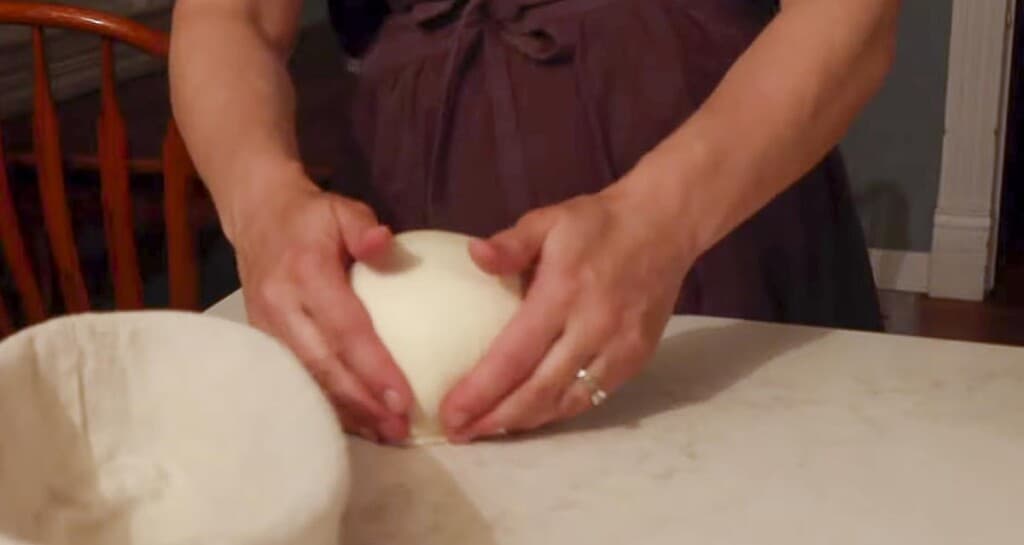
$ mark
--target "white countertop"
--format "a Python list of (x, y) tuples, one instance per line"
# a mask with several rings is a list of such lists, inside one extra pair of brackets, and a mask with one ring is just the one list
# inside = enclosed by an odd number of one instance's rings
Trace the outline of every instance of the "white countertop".
[[(537, 436), (500, 443), (408, 449), (375, 446), (356, 439), (351, 444), (354, 483), (344, 545), (667, 545), (1024, 544), (1024, 349), (693, 317), (677, 317), (668, 326), (662, 346), (647, 372), (597, 410), (567, 426)], [(244, 321), (244, 308), (236, 294), (208, 311), (212, 314)]]

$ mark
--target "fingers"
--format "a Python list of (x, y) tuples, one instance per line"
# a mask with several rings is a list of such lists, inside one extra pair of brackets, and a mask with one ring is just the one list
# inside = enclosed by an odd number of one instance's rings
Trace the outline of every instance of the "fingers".
[(385, 256), (390, 248), (393, 240), (393, 235), (388, 227), (379, 225), (363, 231), (362, 236), (353, 246), (348, 247), (350, 255), (357, 260), (371, 262)]
[[(628, 381), (639, 372), (643, 365), (652, 354), (657, 338), (647, 338), (641, 329), (635, 326), (622, 328), (612, 339), (598, 357), (594, 358), (587, 369), (595, 385), (608, 396), (612, 396)], [(559, 405), (557, 420), (573, 418), (593, 408), (594, 404), (592, 399), (593, 389), (582, 381), (577, 380), (566, 389)]]
[(539, 210), (526, 215), (513, 227), (497, 234), (486, 240), (473, 240), (470, 245), (470, 253), (477, 265), (491, 274), (513, 274), (522, 272), (534, 264), (539, 256), (547, 234), (555, 222), (555, 213), (545, 210)]
[(467, 432), (469, 437), (492, 435), (495, 430), (526, 430), (536, 428), (562, 418), (565, 411), (566, 393), (576, 385), (578, 372), (582, 369), (587, 369), (593, 379), (600, 381), (604, 376), (596, 376), (597, 367), (604, 367), (610, 352), (615, 350), (621, 336), (620, 326), (623, 322), (620, 315), (612, 311), (600, 312), (596, 304), (581, 304), (574, 314), (567, 319), (564, 333), (545, 355), (530, 377), (509, 394), (491, 411), (472, 426)]
[(372, 426), (352, 416), (350, 412), (344, 408), (344, 406), (332, 399), (337, 414), (344, 430), (350, 433), (358, 435), (371, 442), (378, 443), (380, 440), (379, 436)]
[[(523, 431), (535, 429), (553, 422), (574, 417), (595, 407), (594, 395), (601, 391), (606, 399), (638, 372), (652, 351), (654, 343), (635, 322), (614, 311), (600, 312), (595, 303), (580, 305), (576, 312), (567, 319), (564, 332), (543, 356), (528, 378), (522, 381), (490, 410), (453, 438), (457, 442), (466, 442), (482, 437), (501, 435), (506, 431)], [(577, 373), (585, 369), (588, 377), (580, 378)]]
[(602, 356), (594, 359), (586, 369), (592, 381), (591, 386), (578, 379), (574, 380), (563, 392), (562, 398), (558, 402), (556, 419), (560, 420), (573, 418), (595, 407), (593, 387), (597, 387), (608, 397), (628, 378), (616, 370), (626, 369), (623, 362), (616, 362), (620, 365), (612, 365), (607, 357)]
[(370, 207), (360, 202), (338, 197), (334, 197), (332, 201), (332, 211), (339, 226), (345, 246), (352, 257), (361, 261), (366, 261), (374, 259), (384, 254), (391, 244), (393, 236), (387, 227), (379, 224), (376, 216)]
[(247, 244), (248, 252), (239, 259), (250, 317), (254, 324), (279, 338), (301, 359), (338, 407), (344, 427), (366, 437), (398, 442), (408, 434), (407, 413), (413, 397), (404, 377), (376, 335), (368, 315), (346, 281), (347, 259), (372, 260), (387, 254), (392, 242), (392, 235), (388, 228), (379, 224), (372, 210), (364, 204), (339, 196), (319, 193), (293, 203), (279, 231), (269, 228)]
[[(515, 390), (533, 374), (534, 370), (564, 331), (569, 308), (574, 296), (574, 288), (564, 282), (565, 277), (549, 268), (538, 275), (539, 281), (531, 284), (521, 308), (494, 341), (486, 354), (467, 376), (456, 385), (442, 403), (442, 419), (451, 440), (462, 441), (479, 430), (469, 428), (485, 414), (493, 410), (503, 398)], [(513, 227), (485, 241), (474, 241), (470, 246), (470, 253), (481, 268), (493, 274), (521, 273), (539, 263), (545, 239), (555, 223), (555, 213), (541, 209), (526, 215)], [(544, 265), (538, 265), (538, 270), (544, 269)]]
[(561, 333), (566, 317), (566, 293), (552, 290), (553, 283), (540, 283), (529, 292), (520, 309), (494, 341), (483, 358), (450, 392), (443, 401), (441, 408), (442, 420), (451, 440), (459, 440), (468, 426), (489, 410), (527, 379)]
[[(534, 368), (562, 332), (569, 293), (557, 291), (557, 284), (549, 282), (531, 287), (521, 308), (493, 342), (482, 359), (449, 393), (442, 402), (441, 419), (451, 439), (458, 441), (470, 425), (530, 376)], [(546, 234), (553, 224), (550, 214), (540, 211), (526, 215), (515, 227), (498, 234), (488, 240), (475, 240), (470, 243), (469, 251), (476, 264), (491, 274), (512, 274), (523, 271), (538, 261)]]
[(381, 420), (380, 415), (383, 411), (357, 377), (336, 360), (325, 365), (311, 364), (311, 369), (319, 369), (313, 372), (335, 406), (345, 428), (349, 431), (358, 434), (371, 441), (397, 441), (404, 437), (401, 420), (394, 418)]
[(587, 335), (580, 327), (568, 331), (557, 340), (528, 379), (506, 397), (492, 410), (473, 424), (458, 438), (461, 443), (477, 438), (497, 435), (506, 430), (527, 430), (542, 426), (560, 417), (563, 400), (576, 379), (576, 374), (580, 369), (589, 367), (594, 359), (594, 351), (600, 348), (601, 340)]
[(342, 364), (332, 353), (327, 343), (310, 317), (297, 306), (279, 307), (272, 313), (260, 313), (259, 322), (266, 325), (292, 350), (335, 405), (340, 407), (339, 414), (345, 429), (365, 435), (376, 437), (374, 412), (364, 408), (374, 406), (375, 402), (366, 390), (347, 372)]
[[(451, 391), (442, 406), (442, 414), (450, 438), (459, 442), (500, 433), (504, 430), (528, 430), (584, 411), (593, 406), (592, 396), (596, 390), (609, 394), (642, 368), (647, 352), (657, 340), (643, 333), (654, 329), (655, 322), (666, 320), (672, 308), (668, 298), (676, 294), (675, 280), (662, 281), (659, 271), (671, 269), (671, 259), (637, 243), (627, 220), (632, 216), (596, 197), (583, 198), (527, 215), (513, 227), (485, 240), (474, 241), (468, 250), (479, 267), (492, 274), (533, 274), (523, 305), (476, 367)], [(576, 379), (581, 368), (589, 372), (583, 379)]]
[(345, 372), (352, 376), (345, 384), (337, 384), (342, 393), (364, 390), (368, 396), (351, 397), (347, 399), (372, 414), (376, 422), (376, 429), (385, 440), (398, 441), (404, 439), (408, 432), (406, 414), (412, 402), (412, 392), (404, 376), (389, 354), (374, 330), (370, 317), (346, 281), (344, 270), (336, 260), (324, 260), (320, 262), (314, 258), (303, 270), (301, 280), (305, 295), (303, 303), (317, 327), (326, 337), (328, 346), (345, 365)]

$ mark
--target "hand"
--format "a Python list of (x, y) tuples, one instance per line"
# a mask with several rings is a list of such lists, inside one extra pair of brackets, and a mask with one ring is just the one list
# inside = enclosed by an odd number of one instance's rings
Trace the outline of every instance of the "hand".
[(374, 331), (369, 316), (347, 281), (347, 265), (352, 259), (369, 260), (386, 253), (393, 237), (386, 227), (379, 225), (372, 211), (364, 204), (312, 188), (289, 192), (285, 197), (268, 198), (254, 222), (236, 231), (234, 238), (246, 306), (253, 325), (281, 339), (303, 362), (338, 408), (344, 428), (371, 440), (402, 441), (408, 434), (407, 412), (412, 400), (411, 390), (403, 375)]
[(530, 273), (531, 277), (522, 307), (496, 339), (483, 359), (445, 398), (441, 414), (451, 441), (462, 442), (503, 433), (529, 430), (579, 414), (592, 406), (589, 390), (575, 378), (578, 371), (585, 367), (609, 395), (637, 373), (653, 352), (675, 304), (684, 277), (694, 259), (679, 241), (680, 222), (670, 214), (656, 212), (658, 205), (624, 186), (613, 186), (600, 194), (584, 196), (526, 214), (515, 226), (488, 239), (471, 243), (470, 252), (479, 266), (492, 274)]

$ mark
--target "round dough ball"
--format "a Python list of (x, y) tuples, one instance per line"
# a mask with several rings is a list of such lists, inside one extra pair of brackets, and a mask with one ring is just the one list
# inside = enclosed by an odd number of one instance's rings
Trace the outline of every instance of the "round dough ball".
[(205, 543), (248, 545), (336, 545), (340, 537), (340, 520), (347, 502), (349, 469), (344, 436), (333, 409), (307, 371), (281, 344), (248, 326), (198, 314), (161, 311), (69, 315), (26, 329), (0, 343), (0, 544), (93, 545), (179, 545)]
[(415, 397), (415, 405), (410, 416), (410, 444), (426, 444), (444, 442), (443, 428), (439, 419), (439, 406), (447, 393), (483, 356), (491, 343), (518, 310), (522, 300), (522, 284), (518, 277), (500, 277), (488, 274), (478, 267), (469, 255), (468, 244), (471, 238), (463, 234), (432, 230), (402, 232), (396, 236), (392, 254), (385, 264), (372, 266), (359, 262), (351, 270), (351, 285), (370, 315), (376, 331), (409, 382)]

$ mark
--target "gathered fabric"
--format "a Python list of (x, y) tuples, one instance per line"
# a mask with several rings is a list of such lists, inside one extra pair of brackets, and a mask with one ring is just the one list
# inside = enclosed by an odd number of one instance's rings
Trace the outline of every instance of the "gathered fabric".
[[(364, 165), (342, 180), (340, 189), (367, 201), (395, 229), (438, 228), (485, 236), (507, 227), (530, 210), (602, 190), (628, 172), (636, 162), (697, 110), (773, 16), (762, 1), (752, 0), (390, 0), (377, 28), (360, 33), (373, 36), (364, 49), (350, 123)], [(839, 153), (834, 151), (806, 176), (700, 258), (687, 277), (676, 308), (680, 312), (870, 329), (880, 329), (880, 315), (865, 243)]]

